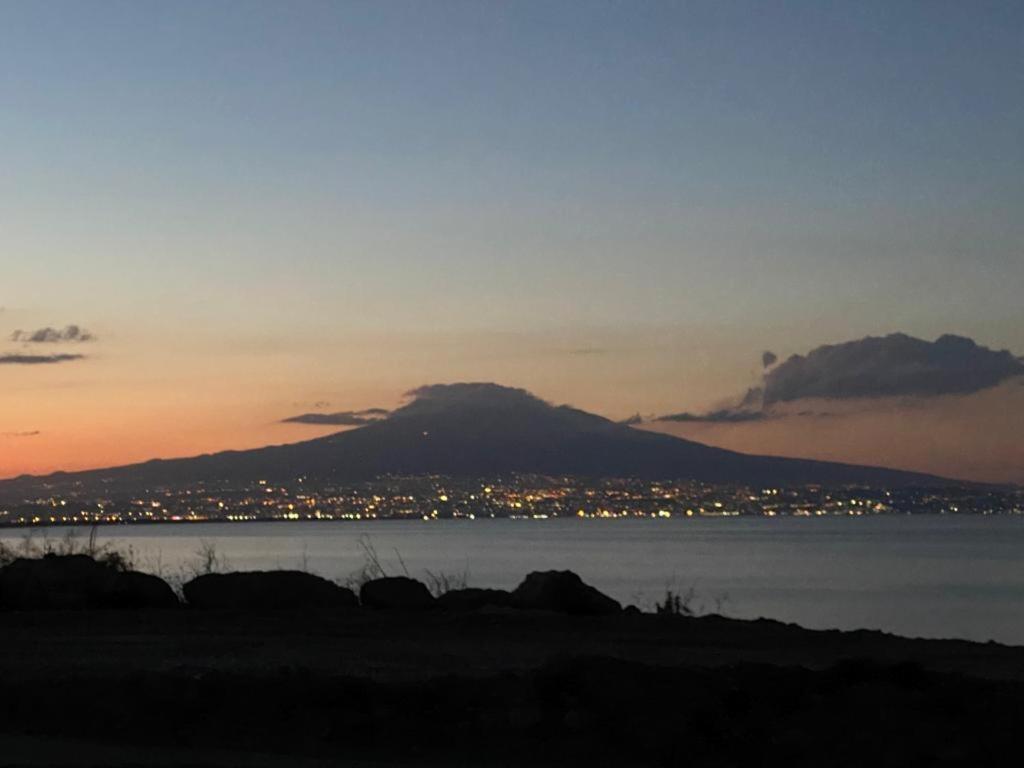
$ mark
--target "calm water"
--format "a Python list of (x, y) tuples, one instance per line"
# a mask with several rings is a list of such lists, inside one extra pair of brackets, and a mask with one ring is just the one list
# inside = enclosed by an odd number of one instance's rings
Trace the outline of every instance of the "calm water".
[[(1024, 517), (885, 516), (866, 518), (723, 518), (627, 520), (546, 520), (408, 521), (157, 525), (102, 528), (99, 539), (133, 548), (140, 569), (173, 573), (193, 562), (202, 543), (213, 543), (232, 569), (304, 568), (331, 578), (345, 578), (365, 562), (360, 538), (367, 537), (390, 572), (401, 573), (399, 555), (412, 576), (422, 576), (424, 570), (467, 573), (470, 586), (513, 587), (531, 569), (568, 568), (620, 600), (648, 607), (669, 588), (695, 591), (694, 606), (747, 618), (764, 616), (818, 628), (876, 628), (911, 636), (954, 637), (1024, 644)], [(6, 529), (0, 538), (16, 544), (27, 532)], [(51, 540), (63, 536), (66, 530), (51, 528), (45, 533)]]

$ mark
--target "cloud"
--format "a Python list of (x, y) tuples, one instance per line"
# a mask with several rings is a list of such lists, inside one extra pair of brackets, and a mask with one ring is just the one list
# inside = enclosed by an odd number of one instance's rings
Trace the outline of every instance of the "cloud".
[(56, 343), (69, 342), (78, 343), (96, 341), (96, 336), (77, 325), (72, 324), (60, 329), (47, 326), (33, 331), (16, 330), (11, 336), (11, 341), (26, 343)]
[(361, 426), (386, 418), (390, 412), (381, 408), (371, 408), (360, 411), (347, 411), (332, 413), (306, 413), (283, 419), (281, 423), (294, 423), (314, 425)]
[(41, 430), (32, 430), (30, 431), (13, 431), (0, 433), (0, 436), (7, 438), (21, 438), (37, 436), (41, 434)]
[(738, 400), (728, 401), (709, 411), (703, 413), (683, 412), (661, 416), (652, 421), (686, 423), (736, 423), (760, 421), (772, 416), (764, 410), (764, 393), (762, 387), (752, 387)]
[(968, 394), (992, 387), (1009, 378), (1024, 374), (1024, 362), (1007, 351), (993, 351), (961, 336), (945, 335), (932, 342), (897, 333), (882, 337), (869, 337), (841, 344), (817, 347), (805, 356), (794, 355), (764, 375), (764, 405), (807, 398), (843, 399), (906, 396), (926, 397), (949, 394)]
[(83, 359), (86, 356), (79, 354), (28, 355), (22, 354), (6, 353), (8, 354), (0, 354), (0, 365), (38, 365), (53, 364)]
[(767, 351), (761, 356), (765, 369), (761, 385), (748, 389), (741, 398), (705, 413), (686, 412), (666, 415), (653, 420), (666, 422), (741, 423), (796, 415), (822, 417), (830, 414), (819, 411), (797, 411), (782, 407), (787, 403), (809, 399), (861, 401), (895, 397), (927, 398), (944, 395), (965, 395), (993, 387), (1010, 378), (1024, 375), (1024, 361), (1007, 351), (993, 351), (961, 336), (945, 335), (932, 342), (897, 333), (882, 337), (869, 337), (841, 344), (819, 346), (804, 356), (795, 354), (777, 366), (777, 356)]
[(487, 382), (467, 382), (463, 383), (424, 385), (405, 393), (405, 397), (411, 398), (411, 402), (399, 409), (395, 415), (420, 414), (460, 406), (474, 409), (481, 408), (508, 409), (539, 406), (550, 407), (549, 404), (522, 388), (515, 388)]
[(778, 356), (772, 351), (767, 350), (762, 353), (762, 364), (763, 368), (768, 368), (775, 364), (778, 360)]
[(726, 408), (717, 410), (702, 414), (697, 414), (685, 412), (658, 417), (655, 421), (670, 422), (732, 423), (737, 423), (763, 420), (769, 417), (764, 411), (750, 411), (730, 409)]
[(482, 403), (494, 402), (498, 403), (517, 400), (537, 402), (544, 402), (524, 389), (510, 387), (488, 382), (465, 382), (463, 383), (425, 385), (408, 391), (403, 396), (419, 403), (435, 402)]

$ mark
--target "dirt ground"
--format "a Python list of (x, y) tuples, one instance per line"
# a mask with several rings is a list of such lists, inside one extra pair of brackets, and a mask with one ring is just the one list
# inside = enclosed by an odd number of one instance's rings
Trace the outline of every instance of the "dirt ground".
[(619, 765), (758, 765), (781, 758), (793, 765), (915, 764), (957, 765), (966, 759), (983, 766), (1024, 724), (1024, 648), (956, 641), (911, 640), (873, 632), (817, 632), (775, 622), (624, 614), (596, 618), (490, 609), (471, 613), (311, 612), (221, 613), (184, 610), (159, 612), (6, 612), (0, 620), (0, 765), (240, 765), (593, 765), (614, 757)]

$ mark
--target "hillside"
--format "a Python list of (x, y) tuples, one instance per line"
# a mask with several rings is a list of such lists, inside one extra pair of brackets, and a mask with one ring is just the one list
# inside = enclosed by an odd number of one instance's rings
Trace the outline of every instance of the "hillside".
[(314, 482), (340, 482), (367, 479), (385, 474), (423, 475), (428, 474), (468, 477), (526, 473), (556, 476), (694, 479), (707, 482), (756, 485), (851, 484), (880, 486), (951, 485), (954, 481), (898, 470), (799, 459), (746, 455), (663, 434), (642, 431), (568, 406), (553, 406), (520, 389), (481, 383), (428, 386), (415, 391), (411, 402), (384, 419), (359, 428), (293, 444), (167, 460), (158, 460), (115, 468), (37, 477), (23, 477), (0, 483), (0, 496), (8, 498), (42, 495), (62, 490), (128, 492), (134, 489), (197, 484), (228, 484), (263, 479), (283, 481), (302, 476)]

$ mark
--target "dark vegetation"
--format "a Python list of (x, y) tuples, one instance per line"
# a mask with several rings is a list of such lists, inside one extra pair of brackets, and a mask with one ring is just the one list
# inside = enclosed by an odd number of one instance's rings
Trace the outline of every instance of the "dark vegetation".
[(663, 600), (655, 605), (655, 612), (664, 615), (679, 615), (690, 616), (694, 614), (694, 610), (692, 604), (694, 597), (694, 591), (692, 588), (684, 593), (673, 592), (672, 590), (666, 590)]
[(22, 540), (18, 546), (12, 546), (0, 540), (0, 567), (5, 566), (20, 558), (33, 559), (49, 555), (63, 556), (72, 555), (85, 555), (92, 559), (117, 571), (128, 571), (134, 569), (134, 553), (130, 547), (118, 547), (109, 542), (98, 543), (99, 527), (94, 525), (90, 528), (88, 537), (84, 542), (78, 537), (74, 529), (69, 529), (64, 536), (58, 539), (51, 539), (46, 536), (36, 537), (31, 530)]
[(35, 609), (54, 609), (107, 608), (111, 609), (176, 608), (181, 605), (171, 586), (159, 577), (133, 570), (131, 550), (122, 551), (107, 545), (98, 545), (94, 528), (86, 543), (82, 544), (72, 535), (56, 542), (25, 540), (20, 552), (0, 544), (0, 609), (30, 610)]

